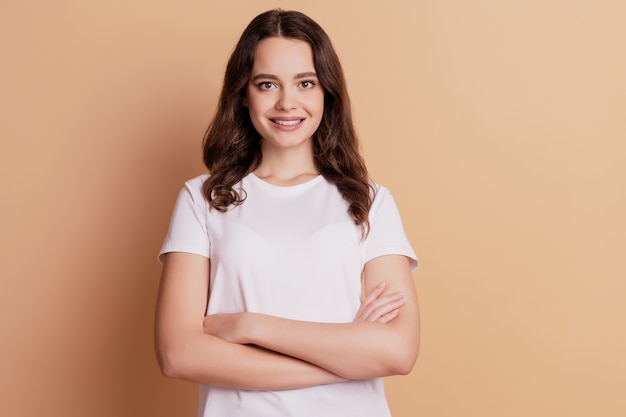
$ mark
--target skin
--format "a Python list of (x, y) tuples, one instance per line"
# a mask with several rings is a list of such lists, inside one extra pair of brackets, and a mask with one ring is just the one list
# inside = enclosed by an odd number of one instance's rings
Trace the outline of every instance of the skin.
[(264, 157), (276, 154), (292, 155), (302, 147), (306, 154), (311, 145), (311, 137), (317, 129), (322, 119), (324, 107), (324, 92), (316, 75), (311, 47), (306, 43), (298, 40), (273, 37), (262, 40), (257, 45), (250, 80), (247, 86), (245, 104), (248, 108), (252, 123), (262, 137), (263, 153)]
[[(367, 262), (363, 273), (364, 299), (353, 323), (319, 323), (290, 320), (256, 313), (217, 314), (205, 317), (209, 281), (210, 259), (198, 255), (174, 252), (165, 255), (156, 312), (155, 342), (158, 360), (164, 375), (210, 385), (252, 390), (269, 390), (292, 389), (344, 381), (409, 373), (414, 364), (419, 350), (419, 310), (408, 258), (399, 255), (382, 256)], [(260, 178), (278, 186), (296, 185), (318, 175), (313, 162), (311, 136), (319, 125), (323, 111), (323, 91), (315, 75), (311, 48), (306, 42), (282, 38), (270, 38), (259, 42), (255, 51), (255, 61), (247, 88), (245, 104), (249, 108), (251, 120), (261, 135), (262, 161), (254, 173)]]
[(254, 172), (260, 178), (277, 185), (292, 185), (306, 181), (318, 174), (313, 161), (311, 137), (318, 127), (322, 119), (324, 106), (324, 92), (316, 75), (311, 47), (306, 43), (298, 40), (279, 38), (268, 38), (259, 42), (255, 50), (255, 58), (249, 82), (247, 86), (245, 103), (248, 107), (251, 121), (261, 136), (262, 162)]
[[(361, 379), (410, 373), (417, 357), (419, 343), (418, 330), (419, 323), (417, 301), (407, 257), (391, 255), (379, 257), (367, 263), (364, 272), (364, 282), (366, 290), (370, 295), (383, 283), (384, 291), (370, 304), (364, 303), (366, 309), (374, 311), (374, 320), (356, 321), (352, 323), (316, 323), (291, 320), (255, 313), (215, 314), (204, 318), (204, 332), (235, 343), (253, 344), (306, 361), (348, 379)], [(376, 316), (376, 308), (390, 309), (390, 313)]]
[[(312, 364), (274, 352), (226, 341), (216, 336), (203, 333), (203, 321), (207, 300), (209, 280), (210, 262), (208, 258), (193, 254), (173, 252), (165, 255), (156, 310), (155, 343), (158, 362), (163, 373), (166, 376), (209, 385), (251, 390), (277, 390), (307, 387), (346, 380), (339, 376)], [(273, 378), (266, 378), (270, 373)]]

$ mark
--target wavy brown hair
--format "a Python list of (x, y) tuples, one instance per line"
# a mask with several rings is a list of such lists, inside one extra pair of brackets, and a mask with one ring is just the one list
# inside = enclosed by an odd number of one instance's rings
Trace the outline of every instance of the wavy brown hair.
[(328, 36), (316, 22), (300, 12), (275, 9), (261, 14), (252, 20), (243, 33), (228, 62), (216, 113), (204, 136), (203, 147), (203, 160), (211, 174), (204, 184), (204, 193), (211, 207), (219, 211), (226, 211), (230, 205), (240, 205), (245, 199), (245, 189), (242, 194), (232, 187), (258, 166), (262, 158), (259, 134), (252, 125), (248, 110), (244, 105), (246, 89), (253, 66), (255, 48), (258, 42), (268, 37), (281, 37), (305, 41), (311, 46), (316, 74), (324, 92), (324, 110), (320, 125), (312, 137), (315, 166), (328, 181), (334, 183), (348, 204), (348, 212), (365, 234), (369, 226), (368, 215), (375, 192), (370, 183), (367, 169), (358, 148), (358, 139), (353, 123), (350, 102), (342, 67)]

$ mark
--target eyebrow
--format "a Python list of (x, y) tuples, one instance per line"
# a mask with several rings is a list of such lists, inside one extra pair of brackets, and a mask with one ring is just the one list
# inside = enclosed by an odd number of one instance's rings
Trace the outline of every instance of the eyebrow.
[[(278, 80), (278, 77), (274, 75), (270, 74), (256, 74), (252, 79), (252, 81), (255, 81), (259, 79), (265, 79)], [(312, 77), (316, 77), (317, 79), (317, 76), (315, 72), (305, 72), (303, 73), (295, 74), (294, 79), (298, 79)]]

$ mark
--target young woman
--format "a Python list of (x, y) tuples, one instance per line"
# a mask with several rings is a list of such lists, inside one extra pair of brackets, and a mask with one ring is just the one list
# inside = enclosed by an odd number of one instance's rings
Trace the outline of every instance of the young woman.
[(162, 371), (167, 376), (201, 383), (200, 415), (216, 417), (327, 417), (340, 416), (377, 417), (390, 416), (381, 377), (411, 372), (419, 347), (419, 312), (411, 271), (418, 263), (405, 234), (394, 200), (385, 188), (370, 181), (358, 148), (343, 71), (327, 35), (316, 23), (302, 13), (273, 10), (257, 16), (245, 30), (229, 60), (217, 111), (204, 139), (204, 161), (210, 173), (188, 181), (178, 197), (167, 236), (160, 255), (163, 267), (156, 317), (156, 352)]

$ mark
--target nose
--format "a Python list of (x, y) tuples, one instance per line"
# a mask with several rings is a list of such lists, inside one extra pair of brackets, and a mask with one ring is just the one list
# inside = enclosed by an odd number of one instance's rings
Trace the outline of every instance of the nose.
[(276, 105), (276, 109), (281, 110), (289, 110), (297, 108), (297, 100), (296, 93), (288, 89), (282, 89), (277, 99)]

